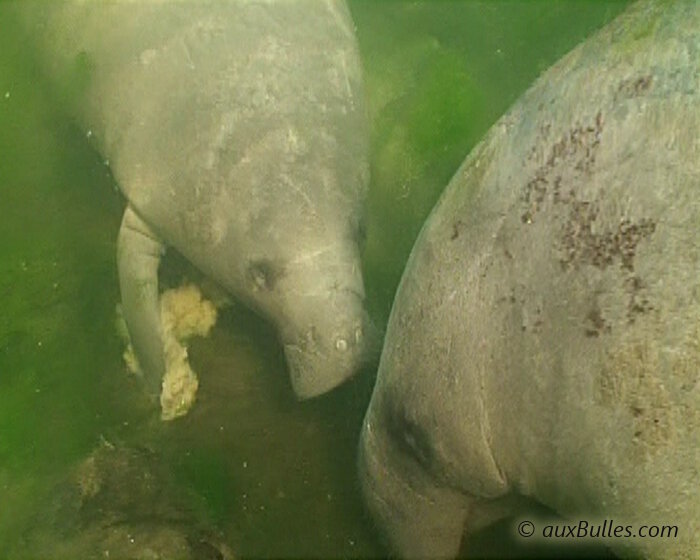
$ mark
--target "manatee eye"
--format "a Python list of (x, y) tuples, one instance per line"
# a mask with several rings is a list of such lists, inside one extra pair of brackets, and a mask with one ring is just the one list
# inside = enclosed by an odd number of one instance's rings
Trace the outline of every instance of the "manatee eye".
[(250, 271), (252, 280), (257, 287), (262, 289), (267, 287), (267, 279), (264, 271), (257, 268), (255, 268)]
[(272, 290), (279, 276), (279, 272), (275, 266), (269, 260), (259, 260), (250, 263), (247, 273), (250, 280), (255, 290)]
[(337, 338), (335, 344), (335, 348), (339, 351), (343, 352), (347, 350), (348, 345), (347, 341), (343, 338)]

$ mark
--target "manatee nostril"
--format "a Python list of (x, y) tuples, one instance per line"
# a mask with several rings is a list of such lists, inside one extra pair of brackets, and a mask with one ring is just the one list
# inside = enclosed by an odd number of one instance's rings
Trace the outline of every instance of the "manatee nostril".
[(347, 350), (348, 346), (348, 345), (347, 341), (343, 338), (337, 338), (335, 344), (335, 348), (339, 351), (343, 352)]

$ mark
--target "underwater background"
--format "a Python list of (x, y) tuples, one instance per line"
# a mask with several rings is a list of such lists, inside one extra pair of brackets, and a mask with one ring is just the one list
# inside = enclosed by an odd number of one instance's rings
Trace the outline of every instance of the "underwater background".
[[(352, 381), (329, 395), (307, 402), (297, 403), (288, 380), (284, 358), (272, 327), (240, 304), (223, 310), (210, 336), (190, 343), (189, 358), (201, 380), (196, 405), (186, 417), (164, 424), (143, 396), (138, 381), (127, 373), (115, 320), (119, 295), (116, 265), (116, 239), (124, 204), (105, 162), (90, 147), (79, 127), (63, 115), (34, 58), (31, 43), (3, 13), (0, 1), (0, 558), (81, 557), (85, 519), (70, 504), (70, 476), (97, 449), (143, 449), (169, 477), (162, 495), (188, 510), (188, 520), (219, 533), (238, 557), (381, 557), (384, 552), (362, 507), (355, 470), (355, 456), (360, 425), (371, 391), (377, 363), (371, 364)], [(416, 235), (435, 201), (470, 149), (542, 71), (625, 8), (626, 2), (601, 0), (437, 1), (426, 2), (350, 0), (364, 67), (371, 129), (371, 174), (363, 262), (369, 310), (377, 326), (385, 327), (396, 287)], [(480, 555), (524, 557), (559, 552), (524, 548), (501, 526), (465, 544), (465, 551)], [(135, 479), (133, 489), (128, 478), (118, 484), (124, 519), (136, 522), (154, 516)], [(175, 284), (196, 274), (170, 251), (160, 269)]]

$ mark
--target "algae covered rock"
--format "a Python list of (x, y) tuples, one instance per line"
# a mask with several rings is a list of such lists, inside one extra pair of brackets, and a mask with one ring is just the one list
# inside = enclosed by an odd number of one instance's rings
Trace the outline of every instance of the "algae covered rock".
[(149, 450), (112, 445), (104, 440), (97, 449), (74, 467), (64, 479), (56, 484), (45, 510), (37, 514), (31, 529), (24, 535), (17, 558), (90, 559), (114, 558), (140, 560), (164, 560), (176, 558), (186, 560), (230, 560), (234, 558), (224, 534), (205, 520), (205, 509), (200, 497), (176, 484), (172, 472)]

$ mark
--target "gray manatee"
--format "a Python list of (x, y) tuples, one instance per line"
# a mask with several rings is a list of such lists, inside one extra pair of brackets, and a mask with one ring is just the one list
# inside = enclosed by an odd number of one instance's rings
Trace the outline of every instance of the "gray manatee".
[(359, 57), (350, 14), (342, 0), (113, 1), (73, 1), (18, 4), (58, 90), (68, 91), (67, 106), (104, 157), (128, 202), (118, 239), (118, 265), (124, 315), (137, 357), (153, 390), (157, 392), (164, 369), (163, 343), (158, 308), (158, 267), (165, 245), (174, 247), (209, 278), (271, 320), (283, 344), (295, 393), (302, 398), (320, 395), (341, 383), (356, 370), (366, 354), (368, 323), (357, 240), (368, 179), (367, 134)]
[(376, 383), (363, 426), (358, 464), (365, 501), (392, 548), (401, 557), (454, 557), (462, 538), (534, 499), (570, 519), (631, 525), (633, 533), (653, 524), (678, 527), (676, 537), (613, 539), (605, 542), (619, 555), (698, 560), (700, 551), (700, 2), (643, 1), (633, 6), (543, 74), (468, 156), (428, 218), (412, 251), (392, 309)]

